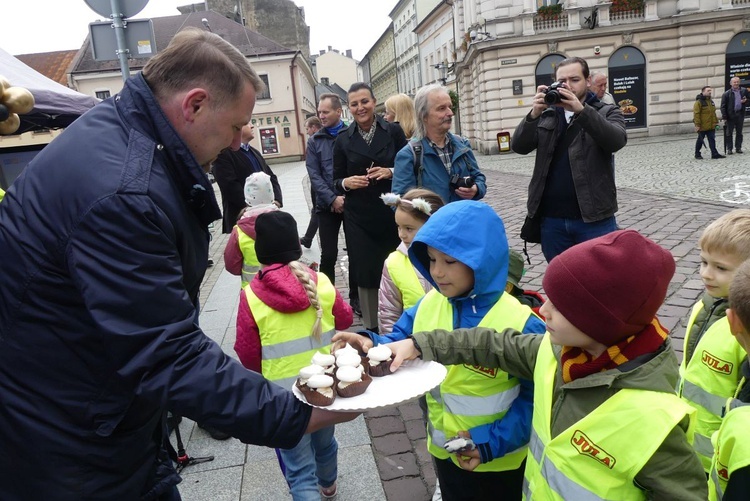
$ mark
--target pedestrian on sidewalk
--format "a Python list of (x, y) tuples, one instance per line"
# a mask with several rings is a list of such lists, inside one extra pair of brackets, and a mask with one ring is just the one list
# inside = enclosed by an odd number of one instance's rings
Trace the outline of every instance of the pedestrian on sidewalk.
[(715, 130), (718, 123), (718, 119), (716, 113), (716, 108), (711, 98), (712, 94), (712, 86), (704, 86), (701, 91), (697, 96), (693, 108), (693, 120), (698, 137), (695, 144), (695, 159), (702, 159), (701, 148), (704, 144), (704, 138), (708, 139), (712, 159), (721, 159), (725, 157), (719, 153), (716, 147), (715, 134)]
[(589, 88), (590, 77), (588, 63), (581, 57), (570, 57), (557, 64), (555, 86), (538, 86), (531, 110), (520, 122), (514, 133), (511, 144), (514, 152), (524, 155), (536, 150), (535, 164), (528, 190), (527, 207), (527, 221), (541, 244), (543, 253), (547, 262), (574, 245), (616, 230), (617, 226), (615, 215), (618, 209), (615, 175), (614, 154), (627, 144), (627, 135), (623, 113), (618, 107), (601, 102)]
[(221, 193), (223, 210), (222, 233), (231, 233), (232, 229), (245, 207), (244, 186), (247, 177), (254, 172), (263, 172), (270, 176), (273, 187), (274, 198), (273, 203), (279, 208), (283, 206), (282, 192), (277, 177), (263, 158), (260, 152), (250, 145), (255, 136), (254, 124), (248, 123), (241, 128), (241, 140), (240, 147), (236, 150), (228, 148), (221, 152), (212, 164), (212, 171)]
[(407, 143), (400, 125), (390, 123), (375, 114), (376, 100), (369, 85), (359, 82), (352, 85), (348, 92), (349, 110), (356, 120), (336, 138), (333, 150), (334, 184), (338, 194), (344, 196), (345, 202), (343, 206), (344, 226), (350, 270), (358, 287), (363, 324), (366, 329), (378, 331), (378, 290), (383, 264), (388, 255), (397, 248), (399, 241), (393, 210), (383, 204), (380, 198), (382, 194), (392, 192), (393, 169), (396, 153)]
[[(316, 194), (311, 181), (310, 186), (310, 191), (312, 206), (310, 213), (310, 218), (308, 226), (304, 235), (300, 239), (300, 244), (308, 249), (312, 246), (312, 242), (318, 230), (319, 223), (316, 208)], [(321, 121), (316, 117), (310, 117), (305, 122), (305, 129), (309, 139), (322, 128)]]
[(381, 196), (385, 204), (395, 208), (395, 219), (401, 244), (388, 257), (384, 263), (379, 291), (379, 303), (378, 314), (379, 330), (381, 334), (389, 334), (404, 311), (415, 305), (432, 287), (430, 283), (411, 263), (408, 256), (408, 249), (418, 231), (433, 213), (446, 204), (435, 192), (418, 188), (410, 190), (402, 197), (394, 193)]
[(227, 432), (243, 442), (275, 447), (294, 447), (305, 434), (357, 416), (312, 408), (230, 357), (197, 326), (198, 294), (206, 269), (209, 242), (207, 225), (222, 216), (206, 172), (223, 149), (240, 147), (240, 126), (251, 119), (256, 96), (265, 86), (244, 55), (219, 36), (203, 29), (187, 28), (177, 33), (168, 46), (148, 60), (142, 71), (127, 79), (121, 92), (90, 110), (40, 153), (13, 184), (0, 206), (0, 439), (0, 499), (110, 500), (179, 501), (179, 476), (167, 453), (167, 411)]
[(385, 102), (385, 111), (384, 118), (386, 121), (399, 124), (404, 132), (407, 141), (411, 139), (416, 130), (416, 114), (413, 99), (406, 94), (400, 93), (389, 97)]
[[(328, 93), (320, 95), (317, 111), (323, 128), (307, 140), (306, 167), (310, 180), (311, 188), (315, 193), (315, 210), (318, 216), (320, 244), (321, 248), (320, 271), (328, 276), (331, 282), (335, 283), (335, 270), (338, 256), (339, 232), (344, 220), (344, 196), (336, 191), (334, 184), (333, 148), (336, 138), (346, 127), (342, 119), (342, 105), (338, 94)], [(361, 312), (358, 289), (354, 273), (349, 271), (349, 301), (355, 313), (361, 316)]]
[[(297, 261), (302, 255), (295, 219), (289, 214), (278, 210), (258, 215), (255, 225), (256, 234), (255, 249), (262, 268), (249, 284), (243, 288), (237, 318), (237, 331), (235, 350), (244, 367), (259, 373), (282, 388), (291, 389), (297, 378), (300, 369), (308, 365), (315, 352), (330, 353), (331, 339), (336, 329), (347, 329), (352, 323), (352, 311), (324, 273), (318, 274)], [(337, 492), (337, 443), (334, 437), (334, 426), (329, 426), (307, 435), (293, 448), (278, 450), (283, 465), (282, 470), (289, 485), (294, 501), (319, 501), (321, 496), (331, 499)]]
[[(722, 96), (720, 105), (722, 118), (725, 122), (725, 148), (728, 155), (733, 154), (733, 145), (739, 155), (743, 153), (742, 147), (743, 141), (743, 127), (747, 103), (750, 97), (750, 93), (747, 89), (740, 87), (740, 78), (735, 76), (730, 81), (730, 89), (725, 92)], [(736, 133), (736, 139), (732, 137)]]
[(252, 279), (260, 268), (260, 264), (255, 251), (255, 239), (256, 235), (255, 224), (257, 217), (262, 213), (279, 210), (277, 205), (273, 203), (274, 195), (270, 176), (262, 172), (256, 172), (247, 177), (244, 188), (246, 207), (233, 229), (227, 241), (224, 254), (225, 269), (230, 273), (237, 276), (241, 276), (241, 287), (245, 287)]

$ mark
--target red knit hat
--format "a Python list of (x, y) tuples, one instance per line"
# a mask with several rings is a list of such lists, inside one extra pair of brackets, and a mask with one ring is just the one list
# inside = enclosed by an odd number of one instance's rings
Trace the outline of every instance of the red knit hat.
[(554, 258), (549, 264), (543, 278), (543, 287), (550, 301), (563, 316), (586, 335), (607, 346), (611, 346), (640, 331), (652, 321), (666, 296), (667, 288), (675, 270), (675, 262), (670, 252), (633, 230), (620, 230), (582, 243), (570, 248)]

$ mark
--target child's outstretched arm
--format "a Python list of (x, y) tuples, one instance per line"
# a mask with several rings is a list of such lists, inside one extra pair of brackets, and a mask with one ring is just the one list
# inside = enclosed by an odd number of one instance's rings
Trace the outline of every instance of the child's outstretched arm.
[[(517, 377), (532, 380), (538, 350), (543, 338), (542, 335), (524, 334), (513, 329), (498, 331), (490, 328), (476, 327), (471, 329), (442, 330), (414, 333), (412, 337), (416, 348), (421, 352), (421, 357), (425, 360), (433, 360), (448, 365), (465, 364), (475, 364), (487, 367), (499, 368)], [(405, 351), (400, 354), (402, 358), (413, 354), (409, 350), (401, 347)], [(399, 359), (394, 359), (393, 367)]]
[[(492, 423), (476, 427), (469, 430), (471, 437), (475, 443), (480, 454), (481, 463), (485, 463), (514, 451), (528, 444), (530, 436), (533, 408), (533, 384), (531, 380), (521, 379), (519, 394), (514, 400), (503, 418)], [(545, 324), (535, 315), (531, 314), (524, 326), (523, 334), (543, 334), (546, 330)]]
[(404, 312), (398, 322), (395, 324), (391, 333), (387, 335), (379, 335), (369, 331), (362, 331), (358, 333), (342, 332), (337, 333), (332, 339), (334, 342), (339, 341), (344, 341), (366, 353), (369, 348), (375, 345), (389, 343), (407, 338), (412, 330), (414, 319), (419, 303)]

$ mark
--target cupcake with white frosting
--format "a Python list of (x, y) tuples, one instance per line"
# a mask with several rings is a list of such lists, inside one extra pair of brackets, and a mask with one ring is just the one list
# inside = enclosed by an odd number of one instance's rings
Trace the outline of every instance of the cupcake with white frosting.
[(336, 391), (340, 397), (344, 398), (353, 397), (364, 393), (367, 388), (372, 381), (371, 377), (363, 371), (361, 366), (344, 366), (337, 369), (335, 378), (339, 381), (336, 385)]
[(392, 362), (392, 353), (390, 349), (387, 345), (380, 345), (370, 348), (367, 354), (369, 371), (370, 376), (377, 377), (385, 376), (391, 374), (390, 366)]
[(312, 364), (320, 366), (324, 368), (324, 373), (330, 376), (333, 376), (335, 368), (335, 356), (318, 351), (313, 356), (311, 362)]
[(299, 374), (296, 385), (301, 391), (303, 387), (307, 387), (308, 380), (315, 375), (320, 375), (324, 373), (323, 367), (313, 364), (300, 369)]
[(307, 390), (302, 392), (309, 404), (321, 407), (331, 405), (335, 399), (336, 395), (336, 392), (334, 388), (334, 381), (332, 377), (324, 374), (317, 374), (311, 376), (308, 380), (306, 386)]

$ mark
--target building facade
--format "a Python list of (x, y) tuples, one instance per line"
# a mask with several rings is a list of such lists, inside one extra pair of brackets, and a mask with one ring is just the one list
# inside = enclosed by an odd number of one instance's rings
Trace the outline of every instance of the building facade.
[(415, 33), (418, 39), (419, 54), (422, 78), (422, 84), (427, 85), (435, 83), (440, 83), (447, 86), (453, 90), (457, 90), (454, 69), (456, 58), (453, 23), (452, 0), (441, 0), (434, 9), (425, 16), (415, 29)]
[(480, 152), (497, 153), (497, 132), (512, 131), (529, 110), (538, 85), (552, 82), (557, 63), (566, 57), (579, 56), (586, 59), (592, 71), (599, 70), (608, 74), (610, 92), (623, 111), (630, 135), (658, 135), (692, 131), (692, 105), (702, 86), (711, 85), (718, 91), (728, 88), (728, 78), (735, 75), (750, 83), (750, 0), (567, 0), (563, 6), (547, 0), (465, 0), (453, 4), (457, 63), (455, 69), (459, 89), (462, 132)]
[[(207, 28), (204, 18), (212, 31), (231, 43), (246, 56), (268, 88), (257, 96), (252, 122), (256, 127), (256, 136), (252, 143), (269, 163), (303, 159), (305, 150), (306, 138), (304, 122), (307, 117), (316, 114), (315, 90), (315, 79), (307, 57), (295, 49), (286, 48), (226, 17), (212, 11), (201, 11), (152, 19), (157, 49), (165, 47), (178, 31), (187, 27)], [(70, 74), (70, 87), (83, 93), (104, 99), (120, 91), (123, 83), (118, 61), (94, 61), (87, 39), (73, 63)], [(129, 59), (131, 74), (138, 71), (148, 62), (147, 58)]]
[(315, 56), (313, 62), (314, 72), (318, 80), (322, 82), (324, 78), (328, 79), (329, 84), (337, 84), (347, 91), (353, 83), (360, 81), (360, 74), (358, 71), (358, 62), (352, 58), (352, 52), (349, 48), (343, 54), (329, 46), (327, 51), (321, 50), (319, 55)]
[(397, 82), (398, 92), (404, 93), (413, 97), (417, 89), (422, 86), (421, 69), (419, 62), (419, 48), (417, 36), (414, 32), (417, 25), (417, 12), (415, 0), (400, 0), (389, 14), (392, 21), (397, 73)]
[(369, 51), (364, 58), (367, 62), (370, 74), (370, 83), (377, 102), (376, 111), (379, 113), (384, 111), (384, 103), (387, 98), (399, 92), (398, 87), (396, 64), (396, 55), (394, 45), (393, 23), (391, 23)]

